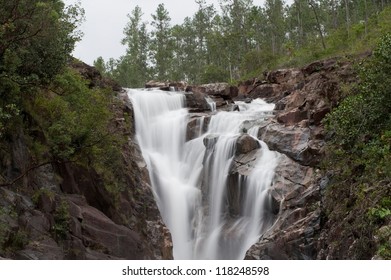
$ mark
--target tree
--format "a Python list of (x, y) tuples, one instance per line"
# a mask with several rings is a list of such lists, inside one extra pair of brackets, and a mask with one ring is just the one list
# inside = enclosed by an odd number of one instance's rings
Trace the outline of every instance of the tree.
[(249, 50), (250, 44), (249, 45), (250, 40), (248, 32), (249, 28), (247, 18), (249, 18), (250, 13), (253, 6), (252, 0), (223, 0), (221, 6), (223, 13), (223, 18), (222, 16), (224, 34), (229, 52), (227, 58), (229, 65), (231, 80), (234, 78), (240, 78), (240, 73), (239, 69), (242, 58)]
[(147, 30), (146, 23), (142, 21), (142, 12), (140, 7), (136, 6), (132, 12), (128, 17), (129, 21), (124, 30), (125, 37), (121, 43), (127, 47), (125, 56), (121, 57), (118, 63), (118, 71), (124, 74), (117, 77), (120, 84), (125, 87), (142, 87), (150, 77), (150, 70), (148, 66), (148, 60), (149, 38)]
[(311, 8), (313, 11), (315, 16), (317, 27), (321, 40), (323, 48), (324, 49), (326, 49), (326, 47), (323, 33), (322, 28), (322, 26), (320, 22), (317, 10), (316, 4), (311, 0), (308, 1), (308, 2), (311, 7)]
[(106, 74), (106, 67), (105, 62), (102, 56), (98, 57), (93, 63), (94, 67), (103, 75)]
[[(70, 6), (65, 8), (63, 2), (58, 0), (22, 0), (14, 1), (0, 0), (0, 55), (0, 122), (3, 122), (4, 118), (9, 119), (21, 109), (21, 92), (30, 93), (35, 87), (50, 83), (54, 76), (61, 72), (66, 64), (71, 60), (71, 54), (76, 43), (82, 35), (77, 32), (77, 26), (83, 20), (84, 11), (78, 6)], [(0, 129), (4, 127), (6, 123), (2, 123)]]
[(151, 44), (152, 57), (152, 61), (154, 65), (154, 70), (156, 78), (163, 81), (170, 79), (170, 74), (172, 70), (173, 47), (172, 32), (170, 27), (170, 23), (171, 19), (168, 12), (165, 8), (164, 4), (159, 4), (155, 14), (152, 15), (153, 20), (152, 25), (154, 29), (151, 34), (152, 39)]
[(268, 25), (266, 27), (268, 31), (268, 35), (270, 42), (271, 51), (273, 55), (281, 53), (282, 47), (285, 40), (285, 32), (286, 34), (284, 18), (285, 20), (284, 11), (284, 2), (281, 0), (265, 0), (265, 12), (267, 16), (268, 21)]

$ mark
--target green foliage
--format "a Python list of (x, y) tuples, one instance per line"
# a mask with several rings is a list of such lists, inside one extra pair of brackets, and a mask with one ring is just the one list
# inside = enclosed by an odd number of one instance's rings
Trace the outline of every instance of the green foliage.
[(28, 113), (31, 114), (44, 134), (46, 143), (49, 148), (51, 156), (58, 160), (64, 161), (75, 160), (86, 160), (91, 159), (94, 155), (95, 146), (103, 145), (108, 142), (109, 134), (107, 130), (111, 115), (109, 108), (112, 97), (106, 90), (98, 89), (89, 89), (85, 82), (77, 73), (69, 69), (62, 74), (57, 76), (49, 90), (42, 90), (35, 94), (33, 100), (29, 100), (26, 105)]
[(51, 230), (53, 235), (56, 239), (57, 240), (64, 240), (67, 238), (69, 230), (70, 216), (67, 202), (63, 201), (61, 201), (59, 205), (56, 209), (54, 215), (54, 225), (53, 225)]
[(68, 62), (75, 44), (80, 38), (80, 34), (75, 30), (83, 17), (83, 10), (76, 5), (65, 8), (62, 1), (56, 0), (33, 1), (29, 0), (12, 1), (0, 0), (0, 23), (0, 137), (6, 133), (7, 128), (12, 129), (14, 119), (22, 109), (22, 94), (30, 94), (40, 85), (49, 83), (52, 78), (59, 73)]
[(99, 88), (89, 88), (88, 83), (74, 70), (69, 68), (54, 78), (53, 83), (46, 88), (39, 90), (24, 101), (24, 111), (32, 120), (28, 123), (26, 128), (30, 149), (34, 154), (35, 162), (72, 162), (85, 168), (95, 170), (103, 180), (105, 186), (110, 193), (117, 195), (123, 188), (125, 183), (120, 181), (124, 166), (122, 161), (121, 148), (126, 140), (112, 125), (114, 114), (111, 108), (119, 102), (115, 98), (111, 89)]
[(379, 241), (378, 242), (380, 245), (377, 251), (377, 255), (386, 260), (391, 260), (391, 245), (390, 241), (391, 235), (391, 226), (384, 226), (377, 231), (376, 235)]
[(207, 65), (202, 73), (200, 82), (203, 83), (211, 83), (224, 81), (228, 80), (229, 74), (226, 70), (220, 68), (214, 65)]
[[(338, 107), (329, 114), (326, 119), (326, 128), (333, 137), (328, 144), (328, 151), (326, 159), (326, 168), (334, 174), (333, 182), (326, 196), (326, 207), (330, 221), (337, 224), (348, 220), (357, 244), (361, 244), (354, 256), (366, 258), (382, 248), (376, 248), (373, 237), (378, 229), (389, 221), (391, 214), (391, 117), (389, 113), (391, 109), (391, 80), (390, 74), (391, 50), (391, 34), (386, 34), (380, 41), (371, 58), (359, 67), (360, 82), (355, 88), (351, 89), (350, 95), (340, 103)], [(355, 218), (346, 219), (347, 213)]]
[(371, 60), (361, 67), (360, 72), (361, 81), (356, 90), (357, 94), (349, 96), (340, 105), (327, 119), (327, 128), (335, 132), (335, 141), (341, 145), (345, 145), (349, 146), (357, 141), (360, 137), (364, 137), (369, 134), (378, 133), (389, 126), (391, 120), (389, 114), (391, 107), (391, 89), (389, 85), (391, 81), (389, 74), (391, 70), (391, 35), (387, 34), (382, 39), (374, 52)]
[(8, 223), (8, 219), (17, 219), (18, 215), (13, 207), (0, 207), (0, 255), (7, 257), (6, 256), (13, 253), (18, 250), (23, 249), (27, 245), (28, 241), (28, 235), (26, 231), (20, 228), (14, 230), (10, 227)]

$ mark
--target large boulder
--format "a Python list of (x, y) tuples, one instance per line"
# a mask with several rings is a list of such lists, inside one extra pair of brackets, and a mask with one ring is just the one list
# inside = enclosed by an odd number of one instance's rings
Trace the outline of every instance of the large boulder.
[(277, 123), (270, 123), (270, 124), (260, 128), (259, 131), (258, 138), (263, 140), (267, 144), (270, 149), (277, 151), (288, 156), (303, 165), (308, 166), (313, 166), (319, 163), (324, 152), (324, 141), (322, 140), (312, 139), (312, 132), (310, 128), (297, 126), (283, 126)]
[(251, 136), (245, 133), (238, 137), (236, 143), (235, 156), (231, 167), (229, 173), (227, 180), (227, 195), (229, 216), (230, 215), (234, 217), (240, 214), (240, 210), (244, 202), (243, 200), (244, 194), (243, 183), (246, 177), (250, 175), (254, 168), (256, 164), (258, 159), (262, 156), (262, 152), (261, 147), (258, 141)]
[(259, 142), (251, 136), (249, 134), (245, 133), (238, 138), (236, 142), (236, 151), (235, 153), (237, 156), (242, 154), (246, 154), (254, 150), (259, 148), (260, 146)]
[(203, 93), (210, 96), (216, 96), (224, 98), (224, 100), (231, 100), (236, 97), (238, 96), (238, 88), (234, 86), (232, 86), (227, 83), (214, 83), (210, 84), (206, 84), (194, 86), (188, 86), (186, 90), (186, 91), (190, 91), (194, 93)]

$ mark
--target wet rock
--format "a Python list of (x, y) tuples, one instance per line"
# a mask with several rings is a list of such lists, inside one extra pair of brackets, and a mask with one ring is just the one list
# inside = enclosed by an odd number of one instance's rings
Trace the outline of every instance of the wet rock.
[(206, 135), (203, 139), (204, 146), (205, 146), (207, 150), (209, 149), (213, 149), (215, 146), (219, 138), (219, 135), (215, 134), (208, 134), (210, 135)]
[(287, 127), (271, 123), (270, 125), (260, 128), (258, 138), (263, 140), (267, 144), (270, 149), (275, 150), (288, 156), (304, 165), (314, 166), (320, 161), (323, 153), (324, 141), (322, 140), (311, 140), (311, 131), (309, 128), (294, 126), (289, 126)]
[(156, 223), (156, 222), (147, 221), (147, 228), (148, 232), (151, 237), (150, 242), (155, 245), (154, 246), (155, 254), (153, 255), (159, 256), (159, 259), (167, 260), (168, 259), (173, 259), (172, 250), (173, 246), (170, 233), (168, 229), (161, 223), (160, 222)]
[(246, 133), (245, 133), (238, 138), (236, 142), (236, 149), (235, 154), (237, 155), (246, 154), (254, 150), (259, 148), (260, 146), (259, 142), (251, 136)]
[(319, 202), (320, 196), (319, 187), (317, 182), (319, 182), (313, 169), (309, 167), (302, 166), (283, 155), (276, 170), (274, 183), (269, 192), (270, 192), (273, 212), (278, 214), (273, 225), (263, 236), (261, 240), (250, 248), (246, 255), (246, 259), (312, 259), (316, 258), (317, 236), (320, 230), (320, 206)]
[(208, 130), (208, 126), (210, 122), (211, 116), (207, 114), (203, 113), (190, 113), (189, 116), (187, 123), (186, 132), (186, 141), (189, 141), (196, 138), (200, 136)]
[(249, 95), (249, 97), (253, 99), (260, 98), (267, 99), (265, 100), (272, 101), (278, 99), (279, 97), (282, 93), (282, 86), (277, 84), (262, 84), (253, 89)]
[(205, 98), (205, 93), (201, 92), (188, 92), (185, 94), (186, 100), (186, 106), (189, 110), (190, 113), (196, 113), (210, 111), (210, 107)]
[(187, 83), (183, 81), (178, 81), (180, 82), (170, 82), (169, 85), (172, 89), (173, 87), (175, 91), (185, 91), (187, 86)]
[(245, 191), (244, 189), (244, 182), (246, 179), (246, 177), (250, 175), (254, 168), (258, 159), (262, 156), (262, 151), (259, 142), (251, 136), (246, 133), (238, 137), (236, 144), (235, 156), (231, 167), (229, 173), (227, 180), (227, 190), (228, 212), (231, 217), (235, 217), (239, 215), (244, 202), (243, 200)]

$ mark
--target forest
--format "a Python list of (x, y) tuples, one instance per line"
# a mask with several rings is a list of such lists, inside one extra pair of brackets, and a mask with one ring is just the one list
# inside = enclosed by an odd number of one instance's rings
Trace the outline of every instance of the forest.
[[(127, 48), (125, 56), (104, 61), (100, 56), (91, 67), (72, 57), (75, 44), (83, 38), (79, 28), (84, 19), (84, 10), (79, 6), (65, 6), (62, 0), (0, 0), (0, 258), (27, 258), (32, 255), (23, 255), (25, 249), (33, 250), (40, 259), (53, 257), (52, 252), (57, 252), (56, 258), (103, 258), (105, 253), (122, 258), (128, 257), (87, 238), (84, 245), (71, 230), (71, 225), (82, 224), (68, 209), (72, 204), (69, 193), (88, 197), (90, 204), (110, 218), (110, 226), (122, 225), (139, 232), (143, 243), (154, 248), (145, 224), (146, 218), (156, 213), (152, 196), (143, 183), (143, 173), (135, 153), (133, 111), (118, 98), (121, 87), (143, 87), (148, 80), (184, 81), (190, 84), (225, 82), (235, 86), (241, 81), (254, 78), (263, 79), (265, 71), (281, 68), (302, 67), (319, 60), (333, 58), (337, 69), (345, 64), (353, 65), (346, 85), (336, 77), (335, 83), (340, 87), (330, 93), (329, 113), (316, 125), (324, 130), (325, 154), (314, 168), (330, 180), (319, 202), (321, 219), (319, 232), (335, 232), (322, 246), (341, 248), (335, 258), (366, 259), (374, 258), (391, 259), (391, 75), (391, 0), (294, 0), (290, 6), (279, 0), (267, 0), (262, 7), (253, 5), (251, 0), (222, 0), (220, 8), (207, 5), (205, 0), (197, 0), (198, 11), (179, 25), (172, 26), (169, 13), (162, 4), (158, 5), (150, 24), (143, 21), (143, 11), (137, 6), (129, 15), (122, 42)], [(63, 189), (65, 177), (59, 170), (65, 170), (75, 178), (82, 178), (77, 187), (67, 192)], [(33, 232), (26, 215), (42, 222), (45, 234)], [(54, 245), (39, 256), (34, 246), (48, 240)], [(130, 257), (152, 256), (148, 251)], [(307, 130), (317, 129), (310, 123)]]
[(224, 81), (233, 83), (259, 74), (268, 69), (292, 66), (301, 66), (311, 61), (330, 56), (364, 52), (374, 46), (378, 34), (387, 29), (390, 25), (377, 26), (377, 22), (387, 15), (381, 13), (391, 2), (386, 0), (358, 0), (354, 1), (344, 0), (294, 0), (290, 6), (281, 0), (266, 0), (263, 6), (255, 6), (251, 0), (222, 0), (219, 7), (208, 5), (206, 0), (196, 0), (198, 11), (192, 16), (186, 17), (183, 23), (172, 26), (169, 12), (163, 4), (159, 4), (155, 12), (151, 15), (153, 21), (149, 22), (142, 21), (144, 12), (137, 6), (128, 16), (128, 22), (125, 28), (122, 44), (126, 46), (126, 54), (118, 58), (112, 58), (106, 62), (100, 56), (93, 64), (102, 72), (118, 81), (123, 87), (142, 87), (146, 81), (153, 79), (161, 81), (183, 81), (196, 84)]

